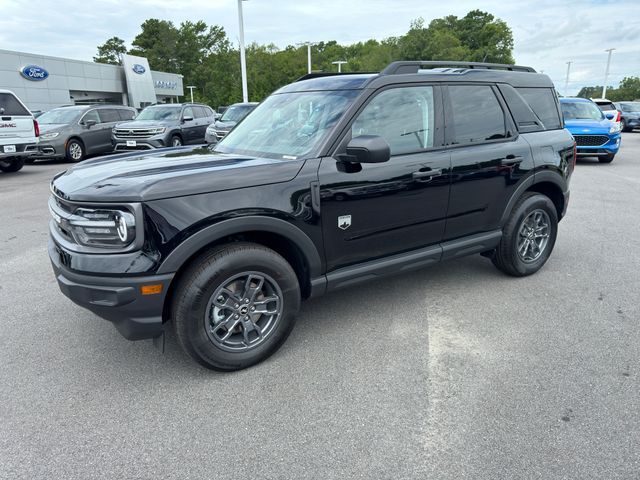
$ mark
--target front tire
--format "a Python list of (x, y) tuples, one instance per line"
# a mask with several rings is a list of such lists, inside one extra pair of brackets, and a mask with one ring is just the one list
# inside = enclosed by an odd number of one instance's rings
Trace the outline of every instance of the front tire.
[(76, 139), (70, 139), (67, 143), (65, 154), (68, 161), (76, 163), (82, 161), (85, 157), (85, 149), (83, 143)]
[(18, 171), (22, 169), (24, 165), (25, 161), (24, 159), (19, 157), (14, 157), (16, 158), (11, 158), (7, 160), (0, 160), (0, 171), (7, 173), (13, 173)]
[(611, 163), (614, 159), (615, 158), (615, 154), (607, 154), (606, 156), (602, 156), (598, 157), (599, 162), (602, 163)]
[(514, 207), (510, 216), (503, 229), (503, 236), (492, 257), (492, 261), (498, 269), (509, 275), (518, 277), (530, 275), (538, 271), (547, 261), (554, 247), (557, 235), (558, 217), (555, 206), (547, 196), (534, 192), (527, 192), (519, 200)]
[(181, 137), (177, 135), (173, 135), (171, 138), (171, 146), (174, 147), (179, 147), (183, 145), (183, 142)]
[(178, 342), (185, 351), (200, 364), (214, 370), (231, 371), (245, 368), (264, 360), (278, 350), (290, 333), (295, 323), (295, 316), (299, 310), (301, 296), (296, 274), (288, 262), (276, 252), (260, 245), (249, 243), (235, 243), (215, 248), (204, 254), (201, 259), (188, 268), (177, 284), (172, 305), (172, 317)]

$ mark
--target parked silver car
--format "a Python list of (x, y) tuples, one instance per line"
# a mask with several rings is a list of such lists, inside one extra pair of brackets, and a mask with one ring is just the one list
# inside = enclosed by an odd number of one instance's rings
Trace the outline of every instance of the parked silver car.
[(209, 125), (215, 121), (215, 111), (206, 105), (196, 104), (163, 104), (146, 107), (133, 121), (119, 124), (113, 129), (112, 142), (115, 151), (132, 150), (145, 150), (173, 146), (204, 143), (205, 139), (205, 131)]
[(234, 127), (252, 111), (253, 111), (258, 104), (257, 102), (250, 102), (246, 103), (237, 103), (227, 107), (221, 117), (206, 129), (205, 140), (208, 144), (216, 143), (223, 138)]
[(39, 148), (41, 157), (54, 158), (64, 158), (69, 161), (76, 162), (83, 160), (86, 156), (107, 153), (113, 150), (111, 142), (111, 130), (117, 123), (135, 118), (136, 112), (134, 108), (118, 105), (75, 105), (56, 108), (44, 113), (37, 118), (40, 126), (40, 139)]

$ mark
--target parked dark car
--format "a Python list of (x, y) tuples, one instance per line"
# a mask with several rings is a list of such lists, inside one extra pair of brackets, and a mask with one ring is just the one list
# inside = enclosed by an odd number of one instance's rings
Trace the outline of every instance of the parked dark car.
[(79, 105), (55, 108), (42, 114), (37, 118), (40, 126), (40, 141), (39, 148), (41, 156), (49, 158), (64, 158), (69, 161), (76, 162), (83, 160), (87, 155), (95, 155), (107, 153), (112, 151), (111, 138), (111, 130), (114, 125), (124, 120), (132, 119), (136, 114), (135, 108), (118, 105)]
[(227, 107), (221, 117), (208, 127), (206, 131), (205, 138), (206, 143), (210, 144), (215, 143), (222, 139), (225, 135), (252, 111), (253, 111), (258, 104), (257, 102), (250, 102), (246, 103), (237, 103)]
[(126, 339), (163, 338), (164, 329), (172, 323), (178, 343), (198, 362), (211, 369), (234, 370), (255, 364), (275, 352), (291, 332), (302, 300), (365, 281), (472, 254), (482, 254), (508, 275), (520, 277), (536, 273), (550, 257), (569, 199), (569, 183), (576, 160), (575, 142), (563, 124), (553, 82), (527, 66), (415, 61), (392, 63), (379, 74), (310, 75), (273, 93), (216, 145), (127, 154), (91, 160), (58, 175), (52, 182), (49, 253), (61, 291), (76, 303), (113, 322)]
[(627, 132), (631, 132), (636, 128), (640, 128), (640, 102), (619, 102), (615, 104), (618, 109), (621, 113), (621, 127), (622, 131)]
[(215, 111), (205, 104), (168, 104), (148, 106), (132, 121), (116, 125), (112, 133), (112, 142), (114, 150), (118, 151), (129, 150), (145, 150), (163, 147), (205, 143), (205, 132), (208, 126), (215, 121)]

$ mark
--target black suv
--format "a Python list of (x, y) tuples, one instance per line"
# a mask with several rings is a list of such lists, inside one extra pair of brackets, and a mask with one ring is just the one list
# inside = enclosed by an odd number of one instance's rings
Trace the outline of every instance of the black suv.
[(180, 345), (196, 360), (210, 369), (233, 370), (247, 367), (271, 355), (287, 339), (302, 300), (373, 278), (417, 268), (443, 260), (481, 253), (508, 275), (523, 276), (537, 272), (550, 257), (569, 198), (569, 181), (576, 157), (574, 140), (563, 125), (552, 80), (528, 67), (470, 63), (394, 62), (379, 74), (310, 75), (273, 93), (215, 147), (184, 147), (163, 152), (129, 153), (84, 162), (55, 177), (52, 183), (49, 253), (61, 291), (76, 303), (109, 320), (129, 339), (162, 338), (165, 326), (172, 321)]

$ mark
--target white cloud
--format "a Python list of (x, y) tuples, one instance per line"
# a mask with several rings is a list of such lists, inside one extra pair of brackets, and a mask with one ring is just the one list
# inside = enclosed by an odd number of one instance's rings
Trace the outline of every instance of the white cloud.
[[(617, 84), (624, 76), (640, 75), (640, 43), (637, 39), (640, 28), (640, 0), (568, 0), (508, 1), (500, 0), (441, 2), (427, 2), (423, 0), (325, 0), (321, 1), (287, 0), (251, 0), (244, 3), (245, 33), (247, 42), (274, 43), (280, 47), (304, 41), (336, 40), (342, 43), (350, 43), (371, 38), (381, 39), (406, 33), (412, 19), (423, 17), (426, 21), (451, 14), (461, 16), (474, 8), (487, 11), (506, 21), (513, 28), (515, 43), (514, 55), (518, 63), (532, 66), (550, 75), (558, 87), (563, 88), (567, 61), (574, 61), (568, 93), (575, 94), (582, 85), (602, 83), (606, 59), (605, 48), (617, 48), (613, 56), (609, 84)], [(0, 45), (7, 49), (90, 60), (96, 52), (96, 46), (112, 36), (118, 36), (130, 43), (139, 31), (140, 24), (147, 18), (167, 19), (179, 23), (185, 20), (200, 20), (224, 26), (233, 42), (238, 40), (238, 26), (235, 0), (98, 0), (88, 1), (60, 0), (54, 2), (43, 0), (2, 0), (2, 15), (0, 19)]]

